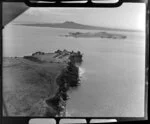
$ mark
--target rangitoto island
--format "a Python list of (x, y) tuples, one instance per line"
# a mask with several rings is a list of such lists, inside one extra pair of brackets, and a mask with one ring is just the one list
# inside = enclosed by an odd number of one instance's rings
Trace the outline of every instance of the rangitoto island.
[(112, 33), (102, 32), (93, 32), (95, 33), (91, 32), (85, 32), (87, 33), (79, 32), (69, 32), (68, 34), (64, 35), (61, 36), (67, 37), (82, 38), (102, 38), (117, 39), (124, 39), (127, 37), (124, 35)]
[(45, 53), (39, 51), (27, 56), (21, 57), (4, 57), (3, 60), (3, 99), (4, 103), (3, 116), (39, 116), (43, 117), (65, 116), (65, 109), (66, 103), (69, 98), (67, 91), (75, 87), (79, 86), (79, 68), (75, 65), (82, 62), (82, 54), (79, 50), (78, 52), (63, 50), (58, 50), (52, 53)]
[(40, 27), (40, 28), (44, 27), (51, 28), (57, 28), (61, 29), (59, 28), (68, 29), (75, 29), (90, 30), (95, 30), (102, 31), (100, 30), (109, 31), (120, 31), (118, 32), (125, 31), (134, 32), (137, 30), (131, 30), (123, 29), (115, 28), (105, 27), (90, 25), (82, 24), (72, 21), (63, 21), (65, 22), (54, 23), (48, 22), (50, 23), (29, 23), (15, 24), (13, 25), (18, 25), (29, 26)]

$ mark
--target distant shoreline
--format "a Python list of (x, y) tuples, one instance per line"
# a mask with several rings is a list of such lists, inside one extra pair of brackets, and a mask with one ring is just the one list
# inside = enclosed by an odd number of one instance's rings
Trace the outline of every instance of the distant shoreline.
[(62, 23), (32, 23), (24, 24), (26, 23), (20, 24), (13, 24), (16, 25), (30, 26), (41, 27), (47, 27), (56, 28), (60, 28), (75, 29), (90, 30), (102, 30), (117, 31), (121, 31), (136, 32), (144, 32), (140, 30), (121, 29), (117, 28), (102, 27), (98, 26), (87, 25), (81, 24), (74, 22), (70, 21), (66, 21)]

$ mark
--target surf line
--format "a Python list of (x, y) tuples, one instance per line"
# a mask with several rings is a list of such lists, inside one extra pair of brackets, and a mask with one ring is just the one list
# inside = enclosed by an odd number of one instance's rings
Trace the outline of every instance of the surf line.
[(78, 51), (77, 53), (73, 52), (72, 51), (69, 57), (69, 61), (66, 63), (67, 65), (61, 72), (56, 79), (56, 82), (59, 88), (58, 89), (54, 97), (47, 100), (47, 103), (51, 104), (53, 107), (53, 108), (56, 112), (55, 116), (59, 117), (58, 116), (62, 117), (66, 116), (66, 103), (68, 99), (70, 99), (67, 93), (67, 91), (71, 90), (72, 89), (77, 88), (80, 84), (80, 76), (83, 72), (81, 68), (80, 69), (78, 65), (77, 67), (77, 63), (81, 63), (82, 61), (82, 54)]

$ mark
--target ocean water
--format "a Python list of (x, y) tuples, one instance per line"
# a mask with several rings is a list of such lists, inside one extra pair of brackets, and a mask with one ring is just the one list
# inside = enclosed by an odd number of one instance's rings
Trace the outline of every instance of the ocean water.
[(79, 73), (81, 81), (80, 80), (81, 85), (77, 88), (69, 91), (68, 93), (71, 98), (67, 101), (66, 110), (66, 116), (81, 117), (89, 116), (104, 117), (140, 117), (144, 116), (144, 108), (145, 74), (144, 76), (145, 68), (145, 42), (144, 33), (140, 32), (106, 31), (112, 33), (120, 33), (128, 37), (125, 39), (112, 39), (90, 38), (83, 38), (63, 37), (61, 36), (69, 33), (67, 32), (97, 32), (93, 31), (73, 29), (64, 29), (44, 27), (38, 27), (15, 25), (10, 24), (5, 27), (3, 31), (3, 56), (20, 56), (29, 55), (34, 52), (38, 51), (49, 52), (59, 49), (63, 50), (64, 49), (77, 51), (78, 49), (83, 55), (83, 61), (80, 67), (80, 73)]

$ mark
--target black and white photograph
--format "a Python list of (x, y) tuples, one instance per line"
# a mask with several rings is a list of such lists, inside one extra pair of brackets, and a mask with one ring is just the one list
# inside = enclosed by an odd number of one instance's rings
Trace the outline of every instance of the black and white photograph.
[[(146, 7), (145, 3), (123, 3), (121, 6), (113, 8), (82, 8), (73, 7), (30, 7), (8, 23), (4, 25), (2, 32), (3, 39), (3, 71), (2, 69), (3, 77), (2, 81), (3, 115), (5, 117), (145, 117), (145, 84), (147, 87), (149, 83), (145, 83), (145, 66), (146, 60), (145, 56), (146, 52)], [(3, 15), (4, 21), (5, 19), (5, 15)]]

